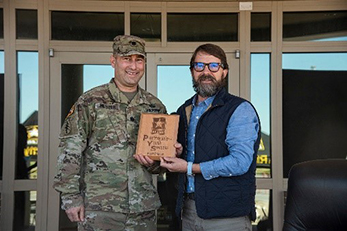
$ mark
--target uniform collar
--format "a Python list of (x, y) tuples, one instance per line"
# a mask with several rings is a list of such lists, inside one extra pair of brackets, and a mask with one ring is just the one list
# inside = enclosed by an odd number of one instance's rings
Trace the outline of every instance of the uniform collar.
[(116, 103), (133, 104), (150, 104), (150, 103), (145, 94), (145, 92), (142, 88), (138, 86), (137, 94), (134, 97), (130, 103), (128, 99), (123, 93), (122, 93), (116, 85), (113, 78), (109, 81), (108, 87), (112, 97)]

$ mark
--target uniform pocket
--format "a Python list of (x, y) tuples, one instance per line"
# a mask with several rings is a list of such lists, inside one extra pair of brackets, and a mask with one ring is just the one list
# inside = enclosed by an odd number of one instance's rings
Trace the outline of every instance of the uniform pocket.
[(117, 107), (117, 105), (102, 105), (98, 104), (100, 105), (96, 105), (96, 112), (95, 125), (93, 129), (93, 135), (95, 139), (102, 147), (121, 146), (128, 140), (127, 135), (125, 124), (125, 115)]

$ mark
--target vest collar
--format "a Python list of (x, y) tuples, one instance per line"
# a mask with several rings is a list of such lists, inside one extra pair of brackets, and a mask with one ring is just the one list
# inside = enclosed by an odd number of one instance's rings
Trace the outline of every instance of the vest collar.
[[(227, 92), (225, 88), (224, 87), (218, 92), (217, 92), (213, 101), (207, 109), (207, 111), (210, 107), (217, 106), (221, 106), (225, 104), (225, 97), (227, 94)], [(193, 107), (193, 103), (197, 102), (196, 101), (197, 95), (196, 93), (194, 96), (189, 99), (185, 102), (185, 112), (187, 119), (187, 124), (189, 125), (190, 118)]]

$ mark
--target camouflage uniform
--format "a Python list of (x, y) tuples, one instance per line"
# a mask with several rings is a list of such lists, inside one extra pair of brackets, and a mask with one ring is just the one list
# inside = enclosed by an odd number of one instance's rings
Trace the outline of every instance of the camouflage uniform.
[(72, 108), (63, 125), (60, 136), (58, 164), (58, 172), (55, 178), (54, 187), (57, 191), (61, 192), (62, 206), (64, 210), (84, 204), (87, 216), (88, 211), (98, 211), (122, 213), (126, 214), (153, 211), (161, 206), (157, 191), (153, 185), (151, 173), (132, 156), (135, 152), (140, 117), (141, 113), (166, 113), (165, 106), (154, 96), (138, 87), (138, 91), (134, 98), (129, 102), (125, 95), (120, 92), (112, 79), (109, 84), (102, 85), (91, 90), (82, 95)]
[(155, 211), (148, 211), (148, 212), (132, 214), (114, 213), (98, 211), (86, 211), (85, 216), (85, 222), (79, 222), (78, 227), (78, 231), (103, 231), (107, 230), (112, 231), (118, 230), (127, 231), (157, 231), (156, 222)]

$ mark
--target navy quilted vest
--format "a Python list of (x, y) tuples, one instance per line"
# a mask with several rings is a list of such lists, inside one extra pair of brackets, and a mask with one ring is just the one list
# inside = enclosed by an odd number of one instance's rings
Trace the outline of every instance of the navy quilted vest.
[[(260, 136), (260, 132), (258, 138), (254, 146), (254, 156), (253, 161), (247, 173), (239, 176), (225, 177), (219, 177), (208, 181), (203, 178), (202, 174), (195, 174), (195, 199), (198, 216), (203, 219), (216, 218), (237, 217), (249, 215), (253, 221), (255, 218), (255, 191), (256, 187), (255, 182), (256, 154), (259, 146)], [(200, 118), (196, 129), (195, 152), (195, 159), (194, 163), (199, 163), (225, 156), (229, 154), (227, 146), (225, 143), (226, 135), (226, 128), (231, 116), (239, 105), (246, 100), (229, 94), (223, 88), (216, 96), (211, 106)], [(187, 142), (187, 132), (188, 120), (187, 116), (191, 111), (186, 111), (187, 109), (191, 110), (192, 98), (185, 102), (178, 110), (180, 117), (180, 122), (178, 138), (178, 142), (182, 143), (186, 148)], [(179, 181), (178, 196), (176, 210), (177, 215), (180, 216), (183, 203), (183, 196), (186, 186), (186, 178), (185, 174), (179, 174)], [(183, 152), (183, 158), (186, 158), (186, 149)]]

